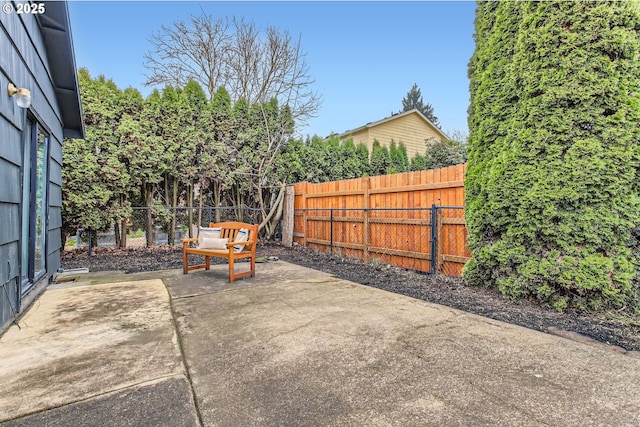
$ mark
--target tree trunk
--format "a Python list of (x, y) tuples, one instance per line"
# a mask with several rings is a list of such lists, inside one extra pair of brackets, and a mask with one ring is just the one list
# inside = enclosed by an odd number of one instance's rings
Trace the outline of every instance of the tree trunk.
[(237, 197), (236, 204), (236, 216), (238, 220), (238, 221), (242, 222), (244, 221), (243, 202), (243, 197), (240, 191), (239, 187), (238, 186), (236, 193)]
[(220, 206), (221, 198), (221, 191), (220, 189), (221, 187), (219, 183), (214, 182), (212, 186), (213, 188), (213, 194), (215, 213), (215, 221), (216, 223), (220, 222), (221, 218)]
[(276, 229), (278, 221), (279, 221), (282, 214), (283, 203), (285, 191), (285, 187), (286, 186), (282, 185), (279, 192), (275, 202), (270, 211), (265, 218), (261, 223), (259, 228), (265, 230), (265, 239), (271, 239)]
[(93, 228), (89, 227), (87, 230), (87, 237), (88, 241), (89, 255), (93, 254), (92, 253), (92, 249), (95, 247), (98, 247), (98, 243), (97, 230)]
[(120, 221), (120, 246), (118, 246), (122, 249), (126, 248), (127, 242), (128, 224), (127, 226), (128, 219), (123, 219), (125, 220)]
[(120, 241), (121, 241), (120, 232), (120, 225), (122, 221), (120, 220), (118, 220), (114, 225), (115, 246), (115, 247), (120, 248), (121, 248)]
[(171, 221), (169, 233), (169, 244), (171, 245), (175, 244), (176, 222), (177, 218), (178, 186), (177, 179), (174, 178), (172, 181), (172, 198), (171, 200), (172, 204), (172, 208)]
[[(169, 210), (170, 206), (171, 195), (170, 188), (171, 177), (167, 172), (163, 176), (163, 189), (164, 197), (163, 195), (164, 202), (165, 212)], [(170, 219), (168, 225), (163, 219), (163, 227), (166, 227), (167, 237), (167, 244), (172, 245), (174, 241), (174, 236), (172, 232), (172, 219)]]
[(167, 207), (169, 206), (170, 194), (169, 186), (170, 186), (169, 182), (171, 177), (170, 177), (168, 173), (165, 173), (164, 176), (164, 183), (163, 181), (164, 187), (164, 196), (165, 206)]
[(202, 189), (202, 185), (200, 182), (199, 189), (199, 204), (198, 215), (198, 226), (201, 226), (202, 224), (202, 218), (203, 204)]
[(153, 189), (152, 185), (144, 183), (143, 186), (143, 195), (145, 203), (146, 211), (146, 246), (149, 247), (153, 246), (153, 218), (152, 214), (153, 198)]
[[(118, 221), (115, 227), (116, 229), (116, 246), (121, 249), (126, 248), (127, 226), (128, 218), (123, 218)], [(124, 205), (126, 200), (126, 195), (120, 195), (120, 203), (121, 209)]]
[(187, 183), (187, 210), (189, 230), (188, 231), (190, 239), (193, 236), (193, 226), (192, 228), (193, 222), (193, 187), (192, 183)]

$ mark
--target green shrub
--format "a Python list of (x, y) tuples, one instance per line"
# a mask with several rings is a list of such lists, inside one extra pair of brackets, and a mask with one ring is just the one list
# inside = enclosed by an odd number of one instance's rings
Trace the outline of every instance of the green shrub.
[(640, 14), (637, 2), (480, 2), (477, 7), (476, 26), (476, 50), (469, 65), (471, 99), (469, 122), (470, 132), (466, 183), (466, 217), (473, 260), (464, 268), (464, 277), (469, 284), (495, 287), (511, 298), (535, 298), (561, 309), (570, 306), (588, 310), (611, 307), (640, 307), (636, 272), (638, 256), (631, 244), (633, 229), (639, 225), (640, 137), (640, 36)]
[(136, 229), (136, 230), (131, 232), (128, 236), (128, 238), (138, 238), (143, 237), (145, 236), (145, 232), (141, 229)]
[(424, 169), (433, 169), (451, 166), (458, 164), (465, 163), (467, 159), (466, 152), (466, 148), (463, 142), (445, 139), (445, 140), (431, 139), (427, 141), (427, 145)]

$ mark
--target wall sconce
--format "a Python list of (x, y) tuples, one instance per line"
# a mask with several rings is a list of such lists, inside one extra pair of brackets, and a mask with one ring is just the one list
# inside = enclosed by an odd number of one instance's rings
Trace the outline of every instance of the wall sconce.
[(15, 96), (15, 100), (18, 107), (25, 108), (29, 108), (31, 104), (31, 98), (30, 91), (24, 88), (17, 88), (14, 84), (10, 83), (8, 85), (8, 93), (11, 98)]

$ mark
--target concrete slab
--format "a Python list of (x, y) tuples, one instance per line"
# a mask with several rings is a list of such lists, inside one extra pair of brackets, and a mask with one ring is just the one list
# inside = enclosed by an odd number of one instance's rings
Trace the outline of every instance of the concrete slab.
[(270, 262), (257, 265), (257, 277), (228, 284), (225, 265), (184, 275), (181, 270), (130, 274), (119, 272), (90, 273), (48, 289), (20, 321), (21, 330), (13, 326), (0, 340), (0, 426), (110, 425), (235, 426), (279, 425), (386, 426), (426, 425), (467, 426), (483, 425), (640, 426), (640, 361), (602, 346), (553, 336), (345, 281), (324, 273), (281, 262)]
[[(168, 271), (163, 277), (172, 299), (190, 297), (215, 293), (223, 291), (262, 286), (269, 286), (277, 282), (298, 279), (304, 279), (307, 269), (283, 262), (256, 263), (256, 276), (252, 278), (245, 278), (236, 281), (232, 284), (228, 283), (228, 265), (212, 265), (210, 270), (197, 270), (185, 275), (179, 270)], [(235, 271), (240, 272), (248, 268), (248, 263), (239, 262), (240, 267)]]
[(291, 425), (319, 426), (494, 425), (543, 426), (636, 426), (640, 424), (640, 360), (610, 351), (600, 346), (587, 345), (337, 279), (321, 272), (279, 262), (263, 264), (255, 279), (241, 281), (232, 288), (210, 279), (213, 275), (172, 276), (166, 282), (174, 298), (173, 305), (187, 363), (204, 425), (228, 426)]
[(185, 375), (170, 307), (169, 296), (162, 280), (153, 280), (84, 286), (70, 286), (68, 282), (62, 288), (49, 288), (19, 321), (20, 327), (12, 326), (0, 339), (0, 385), (0, 422), (102, 395), (159, 379)]
[(127, 388), (121, 390), (20, 418), (2, 424), (3, 427), (35, 427), (104, 426), (117, 427), (136, 426), (159, 426), (186, 427), (198, 426), (199, 422), (194, 409), (191, 390), (188, 380), (183, 376), (174, 376)]

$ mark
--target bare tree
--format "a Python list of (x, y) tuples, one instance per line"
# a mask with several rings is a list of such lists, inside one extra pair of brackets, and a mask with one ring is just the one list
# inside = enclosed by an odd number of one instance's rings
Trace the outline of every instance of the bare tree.
[(246, 106), (247, 114), (243, 113), (241, 108), (233, 114), (240, 130), (229, 143), (229, 149), (234, 152), (233, 158), (241, 174), (236, 176), (232, 193), (237, 196), (232, 199), (235, 205), (247, 203), (261, 210), (261, 228), (270, 236), (273, 232), (281, 213), (284, 184), (278, 177), (276, 159), (293, 134), (295, 122), (299, 124), (314, 116), (320, 105), (320, 97), (310, 88), (313, 84), (299, 38), (294, 40), (288, 32), (281, 32), (271, 26), (262, 33), (254, 23), (239, 19), (215, 19), (203, 12), (198, 16), (191, 16), (187, 22), (177, 21), (170, 27), (163, 27), (149, 38), (154, 48), (145, 55), (145, 66), (150, 72), (146, 84), (184, 87), (189, 80), (194, 80), (207, 90), (211, 100), (220, 88), (225, 87), (233, 104)]
[(159, 32), (153, 34), (149, 39), (154, 47), (153, 51), (145, 54), (144, 65), (150, 72), (145, 83), (147, 86), (166, 85), (177, 87), (185, 87), (190, 80), (194, 80), (207, 90), (211, 100), (218, 87), (225, 86), (225, 65), (229, 52), (232, 39), (229, 33), (230, 23), (225, 19), (213, 20), (210, 15), (203, 14), (199, 16), (191, 16), (187, 23), (181, 20), (174, 22), (173, 27), (162, 26)]
[(300, 123), (314, 116), (320, 106), (320, 97), (310, 88), (313, 83), (301, 47), (300, 39), (294, 40), (289, 34), (270, 27), (262, 35), (253, 22), (247, 22), (242, 19), (215, 19), (203, 12), (198, 16), (191, 16), (187, 22), (179, 20), (169, 27), (164, 26), (150, 37), (153, 49), (145, 55), (144, 65), (150, 72), (145, 85), (169, 85), (183, 88), (189, 80), (195, 80), (207, 89), (211, 100), (218, 88), (225, 87), (233, 101), (244, 99), (250, 104), (263, 104), (275, 98), (280, 105), (288, 105), (295, 120)]

